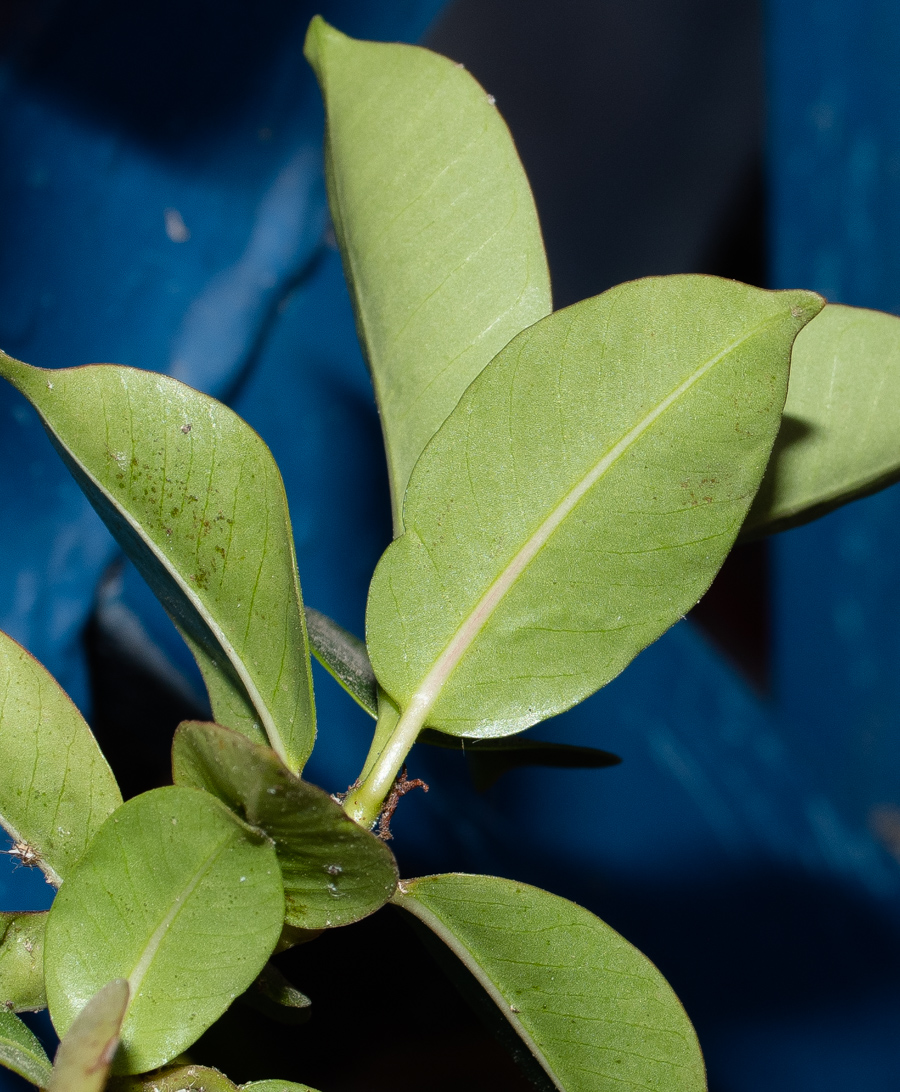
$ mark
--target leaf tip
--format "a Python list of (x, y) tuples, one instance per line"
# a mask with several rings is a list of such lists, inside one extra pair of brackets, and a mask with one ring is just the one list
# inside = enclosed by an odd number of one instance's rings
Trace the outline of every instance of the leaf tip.
[(329, 24), (321, 15), (315, 15), (310, 22), (304, 44), (304, 55), (315, 72), (320, 84), (323, 82), (323, 70), (326, 50), (330, 46), (347, 40), (348, 37)]

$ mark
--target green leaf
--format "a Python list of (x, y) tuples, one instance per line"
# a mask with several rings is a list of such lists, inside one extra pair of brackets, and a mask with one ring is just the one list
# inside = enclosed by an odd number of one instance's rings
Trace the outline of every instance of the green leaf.
[(58, 1032), (64, 1035), (88, 999), (111, 978), (128, 978), (132, 997), (122, 1030), (122, 1044), (114, 1065), (117, 1072), (140, 1072), (166, 1063), (195, 1041), (256, 978), (278, 941), (283, 917), (283, 897), (277, 859), (268, 839), (244, 825), (216, 799), (194, 789), (172, 786), (150, 791), (127, 802), (105, 823), (57, 896), (49, 913), (45, 953), (46, 986), (51, 1016)]
[(237, 1086), (217, 1069), (190, 1064), (169, 1066), (150, 1073), (133, 1076), (113, 1077), (108, 1086), (109, 1092), (193, 1092), (237, 1092)]
[(38, 1011), (46, 1007), (43, 966), (44, 944), (47, 911), (35, 912), (0, 912), (0, 1006), (14, 1012)]
[(16, 1015), (0, 1006), (0, 1064), (41, 1088), (46, 1088), (51, 1076), (51, 1063), (39, 1041), (30, 1030)]
[(90, 730), (74, 704), (40, 663), (8, 636), (0, 632), (0, 823), (18, 846), (20, 863), (37, 865), (55, 887), (79, 859), (101, 824), (122, 802), (115, 779)]
[(306, 618), (310, 647), (319, 662), (370, 716), (377, 717), (378, 703), (377, 683), (364, 642), (327, 616), (312, 608), (306, 607)]
[(529, 185), (508, 130), (490, 97), (460, 65), (420, 47), (353, 40), (316, 18), (311, 22), (304, 50), (318, 77), (326, 107), (326, 178), (331, 211), (354, 304), (359, 335), (370, 368), (382, 418), (397, 532), (406, 484), (419, 455), (474, 377), (512, 337), (551, 311), (550, 284), (540, 230)]
[(390, 898), (396, 887), (397, 873), (395, 859), (384, 843), (349, 819), (338, 803), (322, 790), (289, 774), (270, 749), (254, 745), (238, 734), (215, 724), (186, 722), (179, 727), (173, 743), (173, 773), (175, 782), (207, 790), (241, 813), (250, 824), (263, 830), (274, 842), (282, 872), (285, 895), (285, 920), (291, 925), (308, 930), (347, 925), (374, 912)]
[(241, 1092), (317, 1092), (308, 1085), (273, 1079), (251, 1082), (241, 1086)]
[(654, 964), (607, 925), (581, 906), (533, 887), (494, 877), (448, 874), (403, 882), (393, 901), (425, 924), (464, 964), (480, 983), (557, 1087), (564, 1092), (621, 1092), (656, 1089), (668, 1092), (698, 1092), (706, 1088), (703, 1061), (695, 1033), (679, 1001)]
[(129, 999), (129, 983), (123, 979), (115, 979), (102, 988), (81, 1010), (60, 1042), (47, 1092), (102, 1092), (118, 1045), (122, 1025)]
[(76, 481), (186, 636), (206, 677), (215, 715), (261, 741), (260, 726), (288, 767), (298, 772), (312, 749), (315, 731), (312, 686), (305, 625), (285, 493), (277, 465), (260, 437), (226, 406), (168, 377), (109, 364), (54, 371), (33, 368), (0, 354), (0, 373), (32, 402)]
[(283, 1025), (295, 1026), (307, 1022), (311, 1015), (312, 1001), (293, 985), (271, 961), (264, 968), (249, 990), (244, 993), (239, 1000), (268, 1018)]
[(805, 523), (853, 499), (870, 494), (900, 479), (900, 319), (889, 314), (830, 304), (799, 334), (793, 349), (789, 387), (782, 424), (769, 467), (744, 529), (745, 537), (755, 537)]
[(451, 736), (429, 729), (423, 729), (416, 741), (446, 749), (462, 750), (466, 755), (474, 785), (481, 792), (490, 787), (505, 773), (513, 769), (533, 766), (572, 769), (597, 769), (618, 765), (623, 760), (617, 755), (595, 748), (556, 743), (549, 743), (533, 739), (507, 738), (472, 740)]
[(687, 612), (707, 589), (735, 539), (764, 471), (781, 417), (792, 338), (823, 304), (819, 297), (807, 292), (772, 293), (712, 277), (678, 276), (634, 281), (561, 311), (521, 333), (475, 380), (420, 459), (408, 488), (404, 511), (406, 531), (382, 556), (371, 585), (367, 618), (367, 645), (379, 683), (404, 711), (403, 733), (427, 725), (458, 736), (483, 737), (515, 733), (576, 703), (615, 677), (638, 652)]

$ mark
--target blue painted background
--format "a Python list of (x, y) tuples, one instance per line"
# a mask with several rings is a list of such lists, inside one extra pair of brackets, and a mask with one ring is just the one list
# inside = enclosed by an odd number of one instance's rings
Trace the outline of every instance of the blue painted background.
[[(900, 493), (895, 488), (775, 541), (775, 686), (772, 698), (759, 699), (689, 623), (678, 625), (602, 693), (540, 729), (545, 738), (599, 744), (624, 756), (623, 766), (603, 772), (518, 771), (481, 797), (472, 791), (461, 763), (441, 752), (416, 754), (414, 772), (431, 780), (429, 796), (410, 795), (398, 816), (395, 844), (406, 874), (447, 869), (500, 872), (582, 900), (646, 951), (669, 976), (695, 1020), (718, 1092), (895, 1092), (900, 1086), (900, 867), (869, 832), (871, 808), (899, 802), (900, 579), (894, 560)], [(108, 360), (169, 372), (230, 400), (270, 444), (286, 478), (305, 599), (360, 633), (368, 578), (391, 533), (378, 426), (336, 255), (328, 243), (320, 171), (321, 105), (300, 49), (311, 5), (269, 0), (249, 37), (237, 4), (219, 4), (220, 32), (211, 46), (176, 4), (135, 4), (81, 42), (74, 29), (27, 66), (7, 62), (0, 84), (0, 345), (34, 365), (61, 366)], [(900, 310), (900, 9), (884, 1), (772, 0), (769, 6), (770, 222), (773, 287), (813, 287), (837, 302)], [(5, 387), (0, 396), (0, 522), (0, 625), (37, 654), (87, 711), (87, 684), (79, 636), (115, 547), (52, 452), (30, 408)], [(332, 790), (356, 776), (371, 724), (319, 671), (320, 737), (308, 776)], [(316, 7), (343, 29), (360, 36), (417, 39), (441, 3), (336, 1)], [(192, 670), (137, 579), (127, 571), (120, 597), (190, 679)], [(5, 907), (45, 905), (47, 887), (1, 858), (0, 889)], [(112, 45), (140, 39), (147, 47), (132, 71)], [(167, 96), (179, 96), (178, 127), (162, 125)]]

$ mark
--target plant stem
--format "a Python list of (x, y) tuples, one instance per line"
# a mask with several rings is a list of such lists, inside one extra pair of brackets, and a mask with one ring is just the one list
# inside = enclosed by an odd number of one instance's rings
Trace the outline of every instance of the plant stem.
[[(361, 783), (345, 800), (343, 806), (348, 815), (362, 826), (369, 828), (374, 824), (397, 776), (424, 723), (430, 704), (413, 702), (397, 720), (397, 709), (389, 700), (379, 701), (379, 720), (372, 746), (364, 767)], [(385, 729), (393, 718), (397, 722), (385, 741)]]

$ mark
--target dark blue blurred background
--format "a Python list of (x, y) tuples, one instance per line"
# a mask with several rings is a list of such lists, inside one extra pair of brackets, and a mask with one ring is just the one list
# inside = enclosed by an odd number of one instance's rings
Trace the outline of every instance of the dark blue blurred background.
[[(886, 0), (771, 0), (765, 13), (754, 0), (455, 0), (338, 0), (313, 6), (302, 0), (4, 0), (0, 5), (0, 346), (32, 364), (57, 367), (106, 360), (168, 372), (230, 401), (269, 442), (286, 478), (305, 600), (361, 634), (368, 578), (391, 530), (376, 414), (327, 220), (321, 177), (321, 101), (300, 50), (307, 21), (316, 10), (355, 36), (421, 40), (465, 63), (499, 101), (531, 176), (547, 240), (558, 307), (645, 273), (712, 272), (774, 287), (814, 287), (834, 301), (900, 311), (900, 8)], [(431, 793), (403, 800), (393, 842), (405, 874), (454, 869), (506, 874), (581, 900), (649, 954), (671, 980), (697, 1025), (715, 1092), (896, 1092), (900, 1087), (900, 572), (895, 564), (900, 498), (896, 488), (733, 557), (704, 604), (591, 701), (536, 730), (544, 738), (599, 745), (623, 755), (624, 765), (607, 771), (513, 771), (485, 794), (476, 794), (458, 755), (417, 747), (410, 771), (431, 781)], [(26, 403), (4, 386), (0, 403), (0, 624), (54, 671), (88, 716), (130, 795), (166, 779), (167, 740), (180, 717), (204, 712), (197, 675), (166, 621), (67, 475)], [(270, 1075), (307, 1080), (328, 1092), (356, 1089), (520, 1089), (521, 1080), (388, 911), (291, 954), (290, 971), (317, 1004), (312, 1024), (288, 1033), (253, 1024), (248, 1034), (269, 1059), (265, 1073), (238, 1056), (251, 1050), (234, 1019), (197, 1046), (199, 1060), (220, 1063), (238, 1080)], [(316, 673), (321, 732), (308, 776), (333, 791), (356, 776), (372, 725), (323, 673)], [(45, 907), (50, 888), (0, 857), (1, 908)], [(350, 1004), (344, 983), (359, 958), (377, 961), (384, 984), (375, 1009)]]

